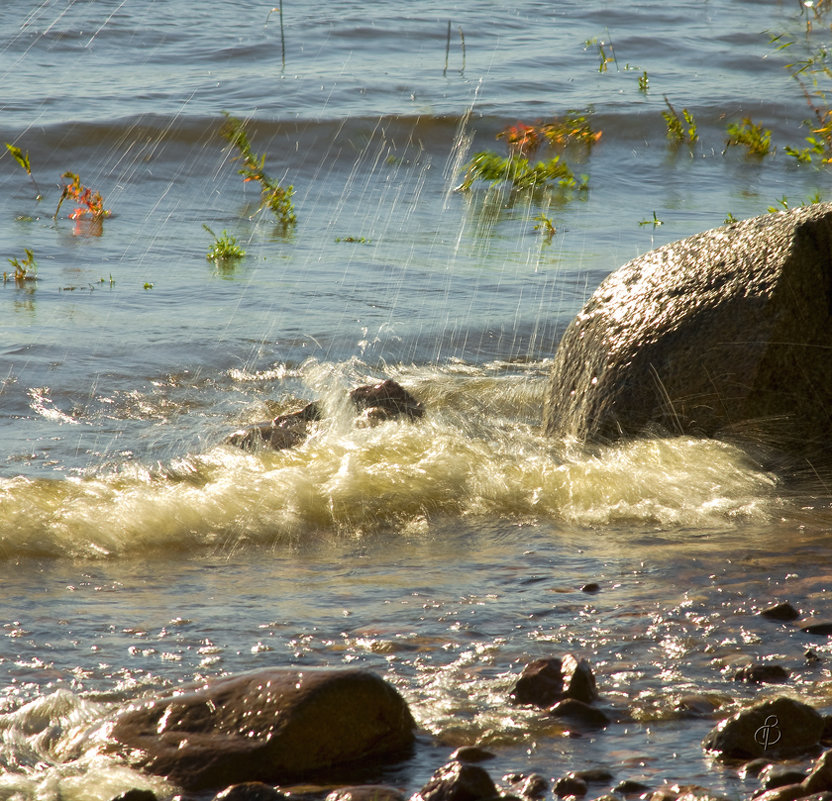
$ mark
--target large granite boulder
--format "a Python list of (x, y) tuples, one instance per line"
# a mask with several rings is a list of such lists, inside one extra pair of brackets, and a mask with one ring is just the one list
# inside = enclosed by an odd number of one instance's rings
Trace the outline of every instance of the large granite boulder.
[(312, 776), (319, 781), (340, 766), (373, 765), (399, 756), (413, 744), (415, 723), (404, 700), (392, 686), (374, 674), (366, 670), (275, 669), (260, 670), (215, 680), (179, 693), (128, 707), (115, 716), (109, 735), (115, 749), (125, 754), (134, 766), (165, 777), (189, 791), (221, 787), (246, 782), (287, 783)]
[(632, 260), (606, 278), (568, 328), (556, 352), (544, 409), (544, 429), (548, 435), (588, 441), (603, 441), (642, 434), (646, 429), (709, 436), (726, 435), (763, 441), (795, 452), (830, 441), (832, 420), (832, 204), (826, 203), (765, 215), (715, 229), (664, 246)]

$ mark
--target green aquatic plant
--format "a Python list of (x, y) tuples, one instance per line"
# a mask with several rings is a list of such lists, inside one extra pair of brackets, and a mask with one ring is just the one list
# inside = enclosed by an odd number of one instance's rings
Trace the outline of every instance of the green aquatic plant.
[(32, 173), (28, 151), (24, 153), (22, 149), (13, 144), (6, 142), (5, 146), (15, 160), (27, 174), (32, 182), (36, 193), (36, 198), (38, 201), (42, 199), (41, 193)]
[(646, 69), (638, 79), (638, 90), (644, 94), (647, 94), (649, 87), (649, 78)]
[(572, 169), (556, 155), (547, 160), (531, 164), (527, 158), (513, 154), (503, 157), (491, 151), (483, 151), (475, 154), (466, 167), (464, 180), (457, 189), (464, 191), (469, 189), (476, 180), (484, 180), (494, 185), (505, 182), (511, 185), (514, 190), (531, 190), (540, 189), (552, 184), (565, 188), (586, 189), (586, 176), (582, 176), (580, 184), (576, 179)]
[[(803, 122), (812, 133), (804, 139), (808, 147), (798, 147), (786, 146), (784, 149), (787, 154), (802, 163), (813, 163), (816, 158), (823, 165), (832, 163), (832, 100), (828, 86), (832, 76), (830, 49), (824, 44), (804, 59), (785, 64), (784, 67), (798, 84), (814, 118)], [(770, 37), (770, 43), (775, 45), (778, 51), (785, 50), (796, 43), (779, 35)]]
[(206, 256), (206, 260), (217, 262), (229, 261), (239, 259), (245, 256), (245, 250), (237, 244), (236, 238), (223, 229), (222, 235), (218, 237), (211, 228), (203, 223), (203, 228), (211, 235), (214, 241)]
[[(451, 33), (451, 20), (449, 20), (447, 26), (445, 57), (445, 63), (443, 71), (443, 77), (447, 74), (450, 47)], [(460, 74), (464, 73), (465, 67), (466, 52), (464, 32), (461, 26), (458, 26), (458, 31), (460, 36), (462, 59), (462, 65), (459, 70)]]
[(539, 231), (542, 235), (546, 244), (550, 244), (553, 237), (556, 232), (556, 228), (551, 218), (542, 213), (532, 218), (538, 223), (534, 226), (534, 230)]
[(655, 228), (659, 226), (663, 225), (663, 221), (657, 217), (655, 210), (652, 214), (652, 219), (648, 219), (642, 220), (639, 223), (640, 226), (651, 225)]
[(692, 114), (687, 108), (683, 108), (680, 115), (665, 95), (664, 99), (667, 106), (667, 110), (662, 112), (662, 116), (665, 120), (667, 131), (667, 137), (678, 144), (686, 143), (691, 146), (698, 139), (698, 135), (696, 123)]
[(281, 55), (283, 68), (285, 69), (285, 41), (284, 32), (283, 9), (283, 5), (282, 0), (280, 0), (278, 7), (273, 7), (268, 13), (265, 25), (267, 25), (271, 14), (278, 10), (279, 14), (280, 37), (281, 39)]
[(728, 138), (726, 142), (726, 147), (737, 146), (742, 146), (747, 148), (749, 154), (760, 157), (767, 155), (772, 152), (771, 141), (771, 131), (763, 128), (761, 124), (754, 124), (750, 118), (746, 117), (739, 123), (730, 123), (727, 128)]
[(352, 243), (369, 244), (370, 240), (369, 240), (364, 237), (358, 237), (349, 236), (345, 237), (336, 237), (335, 240), (336, 243), (344, 242), (348, 243)]
[(285, 229), (297, 223), (292, 200), (294, 189), (292, 185), (284, 187), (276, 180), (270, 177), (264, 170), (266, 154), (258, 155), (252, 151), (244, 125), (241, 121), (224, 111), (225, 121), (220, 130), (220, 135), (231, 145), (237, 149), (238, 155), (234, 158), (242, 164), (238, 172), (243, 178), (244, 182), (257, 182), (261, 189), (261, 204), (257, 211), (268, 207)]
[[(608, 41), (600, 40), (596, 37), (589, 39), (584, 42), (585, 50), (592, 48), (597, 47), (599, 58), (599, 73), (607, 73), (609, 63), (615, 63), (618, 70), (618, 64), (615, 49), (608, 31), (607, 36)], [(609, 50), (609, 55), (606, 51)]]
[(571, 144), (580, 144), (591, 148), (602, 137), (602, 132), (594, 130), (591, 120), (591, 111), (568, 110), (563, 118), (555, 118), (549, 122), (538, 122), (532, 125), (520, 122), (508, 126), (497, 134), (496, 138), (505, 140), (510, 153), (527, 158), (532, 155), (544, 144), (557, 148), (564, 148)]
[(724, 224), (732, 224), (738, 222), (737, 218), (733, 214), (733, 213), (729, 211), (726, 216), (724, 220)]
[(4, 284), (11, 278), (17, 282), (21, 282), (29, 280), (36, 280), (37, 264), (32, 251), (29, 249), (24, 249), (25, 256), (22, 260), (15, 257), (8, 258), (8, 261), (14, 269), (14, 273), (10, 275), (6, 272), (3, 273), (3, 280)]
[(773, 213), (797, 207), (803, 207), (823, 202), (820, 192), (818, 192), (806, 200), (802, 201), (795, 206), (789, 203), (787, 196), (783, 196), (776, 201), (775, 205), (770, 206), (766, 209), (769, 213)]

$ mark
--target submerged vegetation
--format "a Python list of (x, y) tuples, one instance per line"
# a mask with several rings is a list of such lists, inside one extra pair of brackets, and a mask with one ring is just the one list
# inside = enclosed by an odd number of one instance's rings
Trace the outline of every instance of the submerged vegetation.
[(32, 182), (36, 193), (36, 200), (41, 200), (42, 196), (34, 177), (32, 171), (28, 152), (23, 152), (21, 148), (7, 142), (5, 146), (15, 160), (27, 174)]
[(69, 171), (62, 174), (62, 179), (69, 179), (62, 182), (62, 192), (52, 219), (56, 219), (64, 200), (69, 199), (76, 203), (77, 207), (68, 215), (70, 219), (78, 220), (87, 215), (94, 221), (98, 221), (110, 216), (111, 212), (104, 208), (102, 197), (100, 193), (83, 186), (78, 175)]
[(771, 145), (771, 131), (763, 128), (761, 124), (754, 124), (750, 118), (746, 117), (739, 123), (730, 123), (727, 129), (728, 136), (726, 147), (737, 146), (744, 146), (750, 155), (761, 157), (773, 152)]
[(267, 174), (264, 168), (266, 157), (265, 153), (259, 156), (252, 151), (244, 125), (242, 121), (223, 111), (226, 120), (220, 130), (220, 135), (237, 150), (239, 154), (234, 158), (242, 164), (238, 172), (243, 178), (244, 182), (257, 182), (261, 187), (261, 203), (256, 213), (267, 207), (275, 216), (280, 224), (286, 228), (294, 225), (296, 221), (292, 199), (294, 191), (293, 185), (283, 186)]
[(492, 151), (482, 151), (475, 154), (464, 168), (464, 178), (457, 190), (469, 190), (476, 181), (481, 180), (493, 185), (506, 183), (514, 190), (529, 190), (534, 191), (554, 186), (567, 190), (587, 190), (588, 178), (585, 174), (577, 178), (572, 170), (559, 154), (553, 154), (549, 158), (532, 163), (530, 157), (543, 147), (551, 149), (562, 149), (571, 144), (578, 144), (590, 148), (601, 138), (601, 132), (593, 130), (588, 113), (571, 111), (562, 119), (531, 125), (519, 122), (500, 131), (495, 138), (505, 140), (509, 155), (503, 156)]
[(668, 110), (662, 111), (662, 116), (666, 124), (666, 133), (668, 138), (675, 143), (691, 145), (697, 141), (699, 137), (696, 123), (692, 113), (687, 108), (683, 108), (680, 115), (665, 95), (664, 100)]
[(10, 278), (17, 282), (21, 282), (36, 279), (37, 267), (33, 252), (29, 249), (24, 249), (25, 256), (22, 260), (15, 257), (8, 258), (9, 262), (14, 269), (14, 273), (10, 275), (6, 272), (3, 273), (3, 279), (4, 285)]
[(237, 244), (236, 238), (223, 229), (222, 235), (218, 237), (211, 228), (204, 224), (203, 227), (213, 238), (213, 243), (206, 256), (206, 260), (217, 262), (225, 262), (239, 259), (245, 257), (245, 250)]

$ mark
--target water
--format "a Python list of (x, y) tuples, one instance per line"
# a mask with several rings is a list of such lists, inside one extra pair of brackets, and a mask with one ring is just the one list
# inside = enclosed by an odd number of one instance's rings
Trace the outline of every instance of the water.
[[(831, 705), (828, 643), (755, 616), (760, 607), (787, 598), (806, 615), (828, 615), (830, 479), (811, 470), (785, 477), (738, 447), (683, 438), (638, 442), (586, 452), (540, 437), (540, 413), (549, 361), (562, 330), (605, 274), (641, 251), (787, 200), (793, 206), (829, 189), (827, 172), (786, 156), (783, 145), (802, 146), (810, 110), (784, 64), (805, 58), (828, 40), (829, 26), (795, 3), (598, 4), (519, 2), (509, 8), (427, 2), (284, 4), (284, 67), (278, 14), (247, 2), (59, 2), (0, 7), (0, 136), (27, 151), (43, 200), (10, 154), (0, 157), (0, 251), (10, 258), (35, 253), (39, 280), (0, 287), (0, 553), (5, 609), (0, 657), (0, 798), (107, 799), (136, 784), (176, 793), (93, 751), (74, 759), (73, 738), (117, 703), (192, 680), (269, 665), (365, 665), (394, 681), (412, 705), (422, 731), (414, 757), (377, 777), (415, 791), (458, 744), (480, 742), (495, 752), (491, 774), (538, 771), (552, 778), (574, 769), (606, 765), (621, 779), (696, 782), (738, 798), (755, 785), (706, 759), (698, 743), (714, 721), (679, 717), (678, 696), (704, 692), (727, 709), (777, 690), (733, 683), (733, 670), (750, 659), (771, 659), (793, 671), (788, 690), (826, 710)], [(484, 190), (456, 193), (462, 166), (477, 149), (504, 150), (494, 136), (511, 123), (550, 119), (571, 109), (586, 110), (603, 137), (591, 151), (571, 147), (563, 157), (590, 181), (587, 194), (523, 196)], [(603, 732), (578, 739), (505, 700), (514, 678), (530, 658), (571, 651), (591, 659), (603, 696), (620, 720)], [(269, 173), (294, 186), (298, 226), (285, 233), (263, 212), (218, 132), (224, 110), (246, 120), (254, 152), (266, 154)], [(295, 408), (320, 397), (330, 413), (304, 446), (280, 453), (244, 454), (221, 444), (233, 429)], [(346, 389), (385, 377), (395, 377), (427, 405), (425, 421), (356, 429), (342, 407)], [(112, 215), (100, 225), (53, 216), (66, 170), (100, 193)], [(726, 125), (746, 115), (770, 128), (777, 153), (757, 161), (725, 145)], [(666, 142), (663, 97), (694, 114), (700, 139), (691, 149)], [(241, 263), (219, 267), (204, 258), (212, 240), (202, 225), (233, 234), (248, 253)], [(543, 213), (558, 229), (550, 241), (534, 228)], [(780, 51), (768, 40), (781, 33), (795, 44)], [(810, 664), (802, 654), (811, 645), (823, 661)]]

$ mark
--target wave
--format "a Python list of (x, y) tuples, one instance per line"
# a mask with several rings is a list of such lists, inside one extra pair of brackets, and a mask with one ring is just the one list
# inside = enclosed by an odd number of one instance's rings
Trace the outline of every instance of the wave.
[[(14, 477), (0, 482), (0, 557), (117, 558), (135, 554), (205, 551), (232, 552), (245, 547), (285, 548), (317, 538), (372, 535), (395, 536), (430, 531), (434, 523), (499, 519), (527, 523), (563, 522), (588, 529), (643, 527), (704, 529), (767, 521), (777, 503), (778, 480), (741, 449), (722, 442), (684, 437), (644, 439), (589, 451), (542, 437), (535, 419), (546, 381), (533, 370), (524, 378), (460, 366), (460, 370), (413, 369), (407, 381), (430, 411), (421, 422), (388, 422), (372, 428), (359, 428), (332, 389), (323, 399), (331, 411), (301, 446), (282, 451), (245, 452), (223, 443), (159, 465), (126, 463), (113, 470), (65, 479)], [(320, 365), (319, 386), (333, 385), (328, 367)]]

